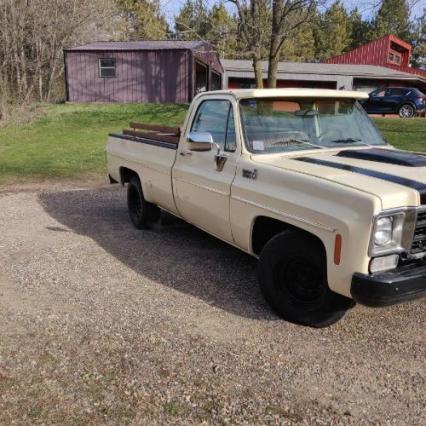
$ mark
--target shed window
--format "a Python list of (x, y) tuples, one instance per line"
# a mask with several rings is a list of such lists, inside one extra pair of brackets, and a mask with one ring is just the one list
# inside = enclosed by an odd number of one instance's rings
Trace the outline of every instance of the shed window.
[(107, 78), (111, 78), (116, 77), (116, 59), (112, 58), (100, 58), (99, 61), (99, 73), (100, 77)]

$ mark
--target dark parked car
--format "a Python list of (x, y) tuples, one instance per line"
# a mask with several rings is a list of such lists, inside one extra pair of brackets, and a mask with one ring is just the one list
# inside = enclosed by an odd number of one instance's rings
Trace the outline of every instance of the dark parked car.
[(415, 116), (417, 111), (421, 111), (425, 109), (426, 105), (426, 96), (421, 91), (416, 88), (398, 87), (392, 88), (383, 88), (375, 90), (369, 94), (369, 99), (361, 102), (367, 113), (378, 114), (397, 114), (403, 118), (409, 118)]

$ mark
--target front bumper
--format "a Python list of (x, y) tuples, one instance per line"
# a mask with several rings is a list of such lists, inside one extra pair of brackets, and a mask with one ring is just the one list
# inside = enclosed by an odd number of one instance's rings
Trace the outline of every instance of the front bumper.
[(351, 287), (351, 294), (354, 300), (359, 303), (368, 306), (375, 307), (392, 305), (406, 301), (419, 298), (426, 295), (426, 262), (403, 266), (393, 271), (384, 272), (368, 275), (357, 273), (353, 275)]

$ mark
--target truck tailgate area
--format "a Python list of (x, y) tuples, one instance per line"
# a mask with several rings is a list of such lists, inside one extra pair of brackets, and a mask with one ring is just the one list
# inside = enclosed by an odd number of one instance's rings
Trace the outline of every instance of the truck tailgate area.
[(125, 169), (137, 173), (141, 181), (144, 194), (146, 200), (163, 206), (172, 212), (176, 212), (173, 196), (171, 172), (175, 160), (179, 141), (180, 129), (171, 127), (137, 123), (130, 123), (131, 130), (124, 129), (122, 134), (110, 134), (108, 139), (107, 154), (108, 172), (113, 179), (124, 184), (122, 176)]

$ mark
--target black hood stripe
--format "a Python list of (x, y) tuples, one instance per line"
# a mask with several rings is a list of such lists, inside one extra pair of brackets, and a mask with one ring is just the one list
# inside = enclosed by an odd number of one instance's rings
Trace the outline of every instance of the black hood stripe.
[(300, 157), (295, 160), (320, 165), (348, 171), (372, 177), (404, 186), (411, 188), (420, 192), (421, 200), (423, 205), (426, 201), (426, 184), (413, 180), (390, 174), (368, 169), (363, 168), (346, 164), (337, 163), (332, 161), (317, 159), (319, 158)]
[(347, 150), (341, 151), (335, 156), (378, 162), (403, 166), (408, 167), (426, 167), (426, 156), (404, 151), (379, 148), (372, 148), (365, 150)]

